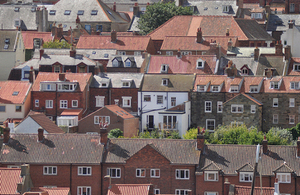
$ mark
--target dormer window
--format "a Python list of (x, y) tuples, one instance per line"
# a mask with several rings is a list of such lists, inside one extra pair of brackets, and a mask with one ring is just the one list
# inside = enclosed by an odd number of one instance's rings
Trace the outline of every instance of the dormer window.
[(201, 69), (204, 68), (205, 61), (201, 59), (198, 59), (197, 62), (197, 69)]
[(126, 52), (124, 51), (118, 51), (118, 55), (126, 55)]
[(253, 174), (252, 172), (240, 172), (240, 182), (252, 182)]
[(91, 13), (91, 15), (97, 15), (98, 11), (99, 10), (92, 10)]
[(101, 82), (99, 85), (99, 87), (103, 87), (104, 88), (108, 86), (108, 83), (106, 82)]
[(251, 19), (262, 19), (262, 13), (251, 13)]
[(211, 91), (214, 92), (219, 92), (220, 90), (220, 86), (218, 85), (212, 85), (211, 87)]
[(258, 93), (258, 86), (250, 86), (250, 93)]
[(55, 15), (56, 14), (56, 10), (50, 10), (49, 15)]
[(294, 64), (294, 71), (300, 71), (300, 64)]
[(278, 183), (291, 183), (291, 173), (277, 173), (276, 176), (278, 179)]
[(32, 40), (34, 41), (34, 48), (40, 48), (41, 44), (41, 40), (36, 38), (37, 39)]
[(66, 84), (58, 84), (58, 91), (74, 91), (76, 88), (76, 84), (68, 84), (64, 83)]
[(77, 16), (78, 15), (84, 15), (84, 10), (78, 10)]
[(277, 81), (271, 81), (270, 84), (270, 89), (279, 89), (279, 82)]
[(299, 82), (290, 82), (290, 89), (299, 89)]
[(7, 44), (6, 45), (5, 43), (4, 48), (6, 51), (9, 47), (9, 45)]
[(165, 78), (163, 79), (162, 80), (162, 85), (164, 86), (168, 86), (169, 79)]
[(71, 11), (72, 10), (65, 10), (64, 15), (70, 15)]
[(21, 7), (15, 7), (14, 10), (15, 12), (19, 12), (20, 8)]
[(167, 73), (168, 71), (168, 65), (166, 64), (162, 64), (161, 67), (161, 73)]
[(197, 85), (197, 91), (200, 92), (205, 92), (206, 90), (206, 86), (204, 85)]
[(134, 63), (134, 58), (130, 57), (126, 59), (125, 62), (125, 67), (132, 67)]
[(131, 85), (132, 79), (123, 79), (121, 80), (122, 84), (122, 87), (130, 87)]
[(6, 38), (5, 40), (5, 44), (10, 44), (10, 38)]
[(233, 92), (234, 93), (239, 91), (238, 86), (230, 86), (230, 92)]
[(112, 66), (114, 67), (118, 67), (119, 65), (119, 61), (116, 59), (115, 58), (112, 62)]
[(20, 27), (21, 21), (19, 19), (15, 19), (17, 20), (14, 20), (14, 26), (16, 27)]
[(230, 5), (224, 5), (222, 6), (223, 10), (224, 13), (228, 13), (230, 9)]

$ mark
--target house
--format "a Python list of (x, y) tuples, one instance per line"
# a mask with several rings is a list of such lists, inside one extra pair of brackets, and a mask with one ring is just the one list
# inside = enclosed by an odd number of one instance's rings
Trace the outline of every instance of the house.
[(21, 133), (25, 133), (36, 134), (38, 133), (38, 129), (40, 128), (44, 129), (44, 133), (46, 134), (51, 133), (64, 133), (64, 131), (57, 126), (57, 125), (53, 123), (53, 121), (48, 118), (45, 114), (41, 113), (29, 113), (26, 118), (24, 118), (12, 131), (12, 127), (10, 131), (18, 134)]
[(107, 66), (103, 65), (103, 68), (105, 72), (130, 72), (137, 73), (144, 72), (143, 65), (143, 63), (147, 54), (144, 51), (142, 55), (111, 55), (109, 58), (109, 60), (106, 65)]
[(139, 195), (149, 195), (153, 193), (153, 185), (151, 184), (115, 184), (111, 186), (111, 187), (108, 191), (107, 195), (125, 194), (132, 194), (139, 193)]
[(78, 122), (82, 117), (86, 115), (89, 108), (89, 86), (92, 80), (92, 73), (55, 73), (39, 72), (33, 84), (31, 95), (32, 95), (31, 100), (32, 103), (31, 108), (33, 111), (44, 112), (47, 117), (56, 122), (57, 126), (77, 126)]
[(55, 22), (59, 24), (61, 23), (63, 27), (63, 31), (68, 31), (71, 26), (73, 30), (77, 25), (75, 21), (77, 17), (80, 21), (81, 25), (85, 28), (87, 32), (91, 33), (93, 28), (94, 31), (100, 31), (100, 32), (104, 31), (108, 32), (113, 30), (120, 31), (126, 31), (128, 27), (129, 22), (124, 19), (117, 13), (111, 9), (104, 3), (100, 0), (86, 1), (81, 1), (77, 0), (75, 1), (65, 0), (61, 0), (51, 7), (48, 13), (48, 19), (51, 23)]
[(149, 131), (157, 129), (160, 130), (176, 131), (182, 136), (188, 129), (190, 125), (190, 118), (191, 120), (190, 111), (191, 107), (189, 100), (189, 92), (192, 90), (195, 77), (195, 75), (181, 74), (183, 75), (175, 74), (146, 74), (144, 77), (143, 84), (138, 94), (138, 112), (140, 119), (140, 131)]
[(31, 100), (31, 95), (30, 91), (32, 86), (29, 82), (23, 81), (1, 81), (0, 84), (0, 117), (0, 122), (2, 123), (7, 119), (22, 119), (26, 116), (30, 109)]
[(297, 25), (296, 27), (293, 20), (289, 20), (288, 24), (289, 28), (284, 31), (281, 36), (281, 40), (284, 46), (290, 46), (291, 48), (291, 55), (294, 57), (300, 57), (299, 49), (300, 49), (297, 38), (298, 36), (299, 38), (300, 32)]
[(270, 15), (271, 8), (270, 10), (270, 5), (266, 6), (260, 6), (260, 4), (258, 3), (256, 4), (243, 4), (243, 6), (238, 8), (241, 8), (239, 13), (238, 18), (253, 19), (255, 19), (265, 30), (266, 28), (267, 15), (266, 11), (269, 11), (268, 15), (269, 13)]
[(299, 2), (295, 0), (290, 0), (292, 1), (285, 2), (285, 13), (288, 14), (292, 14), (299, 13), (300, 11), (299, 6), (300, 6)]
[(107, 130), (115, 129), (117, 128), (124, 132), (123, 133), (124, 137), (128, 137), (130, 138), (134, 136), (137, 136), (139, 131), (139, 119), (135, 117), (117, 105), (106, 105), (78, 121), (78, 133), (88, 133), (95, 132), (100, 133), (99, 125), (105, 123), (108, 125)]

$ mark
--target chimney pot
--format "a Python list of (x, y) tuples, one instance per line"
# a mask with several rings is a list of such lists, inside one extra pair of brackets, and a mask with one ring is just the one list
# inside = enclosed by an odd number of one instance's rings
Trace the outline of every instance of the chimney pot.
[(117, 41), (117, 34), (115, 30), (114, 29), (111, 33), (111, 42), (114, 43)]
[(116, 12), (116, 2), (114, 2), (113, 7), (113, 11)]
[(266, 154), (268, 153), (268, 142), (265, 135), (264, 134), (264, 138), (262, 143), (263, 147), (263, 153)]
[(65, 73), (59, 73), (59, 81), (65, 81)]
[(38, 141), (41, 142), (43, 141), (44, 137), (44, 129), (43, 128), (39, 128), (38, 131)]
[(10, 138), (10, 128), (7, 127), (3, 129), (3, 137), (4, 135), (3, 143), (6, 144), (7, 144)]
[(297, 157), (300, 158), (300, 137), (298, 137), (297, 144)]

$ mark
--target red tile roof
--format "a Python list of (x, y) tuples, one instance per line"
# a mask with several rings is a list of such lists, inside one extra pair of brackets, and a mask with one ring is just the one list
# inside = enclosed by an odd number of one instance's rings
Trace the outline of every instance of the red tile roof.
[[(7, 104), (23, 104), (25, 101), (31, 87), (31, 84), (27, 81), (1, 81), (0, 84), (0, 103)], [(13, 95), (14, 91), (17, 95)]]
[(294, 68), (294, 63), (296, 63), (300, 64), (300, 58), (292, 57), (292, 61), (291, 59), (288, 69), (288, 71), (287, 75), (292, 76), (298, 76), (300, 75), (300, 71), (295, 71)]
[(65, 109), (61, 114), (61, 116), (71, 116), (69, 115), (74, 116), (72, 115), (77, 116), (83, 111), (83, 110), (84, 109)]
[[(290, 82), (300, 82), (300, 77), (296, 76), (287, 76), (283, 77), (279, 76), (278, 77), (274, 77), (272, 81), (272, 79), (266, 79), (264, 82), (264, 92), (267, 93), (300, 93), (300, 90), (294, 89), (290, 89)], [(281, 84), (279, 89), (270, 89), (270, 82), (273, 81), (280, 81), (282, 78)]]
[(264, 77), (254, 76), (252, 77), (244, 77), (244, 92), (246, 93), (250, 91), (250, 86), (259, 86), (259, 85), (264, 79)]
[(70, 192), (70, 188), (66, 187), (49, 188), (48, 188), (40, 187), (39, 189), (43, 191), (49, 192), (47, 193), (50, 195), (68, 195)]
[(130, 114), (122, 108), (117, 105), (105, 105), (105, 107), (119, 116), (125, 119), (132, 118), (134, 118), (134, 116)]
[(25, 47), (25, 49), (33, 49), (33, 42), (34, 44), (33, 39), (35, 38), (39, 38), (43, 40), (43, 42), (45, 42), (52, 41), (53, 37), (52, 38), (51, 32), (44, 32), (28, 31), (22, 31), (22, 36)]
[(150, 40), (151, 40), (149, 36), (117, 36), (117, 40), (116, 43), (111, 42), (111, 36), (101, 36), (97, 35), (97, 36), (92, 35), (90, 36), (82, 36), (80, 37), (78, 42), (76, 48), (81, 49), (113, 49), (120, 50), (143, 51), (147, 50)]
[[(206, 74), (214, 74), (216, 66), (216, 63), (217, 59), (215, 55), (185, 55), (178, 59), (177, 56), (168, 56), (152, 55), (150, 59), (149, 66), (147, 72), (148, 73), (161, 73), (161, 65), (163, 64), (167, 64), (168, 66), (168, 73), (178, 74), (182, 73), (183, 74), (189, 73)], [(196, 68), (197, 66), (197, 59), (201, 59), (206, 62), (205, 63), (204, 68)]]
[(15, 195), (19, 195), (19, 193), (17, 191), (17, 183), (21, 183), (22, 182), (22, 178), (20, 177), (21, 169), (19, 168), (0, 168), (0, 194)]
[(113, 184), (111, 188), (108, 192), (107, 195), (142, 195), (148, 195), (149, 193), (150, 185), (152, 184)]
[[(92, 77), (92, 73), (65, 73), (65, 75), (66, 81), (73, 82), (78, 82), (79, 84), (80, 91), (83, 91), (88, 84), (89, 86), (89, 82)], [(39, 91), (40, 89), (40, 82), (49, 81), (56, 81), (61, 82), (57, 79), (59, 78), (59, 74), (62, 74), (60, 73), (55, 73), (39, 72), (38, 76), (37, 76), (32, 88), (33, 91)]]
[[(236, 185), (235, 188), (234, 195), (249, 195), (251, 191), (251, 186), (242, 186)], [(262, 188), (263, 192), (262, 194), (265, 195), (274, 195), (274, 187), (264, 187)], [(260, 195), (261, 193), (261, 188), (259, 187), (255, 187), (254, 190), (254, 195)]]

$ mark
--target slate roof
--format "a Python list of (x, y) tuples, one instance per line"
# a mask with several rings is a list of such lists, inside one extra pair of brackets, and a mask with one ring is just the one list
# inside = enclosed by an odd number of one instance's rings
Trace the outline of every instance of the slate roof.
[[(0, 84), (0, 103), (5, 104), (24, 104), (24, 103), (31, 88), (31, 83), (30, 83), (27, 81), (1, 81)], [(12, 94), (15, 92), (16, 92), (14, 95)]]
[(274, 56), (260, 55), (258, 62), (259, 60), (259, 62), (256, 73), (256, 75), (265, 75), (265, 69), (268, 68), (275, 68), (276, 70), (275, 75), (278, 76), (284, 75), (285, 66), (284, 56)]
[[(188, 92), (193, 89), (194, 79), (195, 79), (195, 75), (189, 75), (169, 74), (162, 74), (164, 75), (158, 74), (145, 74), (144, 77), (143, 85), (142, 86), (141, 91), (169, 91), (169, 92), (173, 91), (184, 92)], [(162, 85), (162, 79), (169, 79), (168, 82), (168, 86), (166, 86)]]
[(111, 189), (109, 189), (107, 195), (118, 195), (122, 194), (131, 195), (137, 194), (142, 195), (148, 195), (151, 184), (113, 184), (111, 187)]
[(70, 54), (65, 55), (55, 54), (54, 55), (50, 54), (45, 54), (45, 52), (39, 62), (39, 65), (52, 65), (57, 62), (65, 66), (70, 66), (79, 65), (77, 64), (83, 63), (89, 66), (95, 66), (96, 64), (96, 62), (82, 55), (78, 54), (77, 53), (75, 57), (71, 57)]
[(295, 25), (298, 26), (300, 25), (300, 15), (298, 14), (270, 14), (270, 16), (269, 21), (267, 27), (267, 31), (286, 31), (289, 27), (288, 22), (289, 20), (293, 20), (295, 21)]
[(45, 42), (52, 41), (53, 39), (51, 32), (44, 32), (28, 31), (22, 31), (21, 33), (23, 40), (25, 48), (26, 49), (33, 49), (34, 47), (34, 38), (38, 38), (43, 40), (43, 44)]
[[(80, 91), (83, 91), (88, 84), (89, 86), (89, 81), (92, 76), (92, 73), (68, 73), (70, 72), (66, 73), (65, 74), (66, 81), (73, 82), (78, 82)], [(39, 91), (40, 89), (40, 82), (47, 81), (54, 82), (52, 81), (62, 82), (58, 80), (59, 76), (60, 73), (53, 73), (43, 72), (39, 72), (39, 73), (37, 76), (32, 88), (32, 91)]]
[[(17, 37), (20, 32), (18, 31), (2, 30), (0, 32), (0, 52), (13, 52), (16, 50), (17, 38), (19, 37)], [(9, 39), (10, 44), (6, 44), (5, 41), (7, 39)], [(8, 48), (6, 49), (3, 47), (6, 45), (8, 45)]]
[[(238, 57), (253, 57), (254, 53), (254, 51), (255, 47), (232, 47), (234, 48), (230, 51), (227, 51), (227, 55), (236, 55)], [(259, 47), (259, 53), (262, 54), (275, 54), (275, 47)]]
[(229, 56), (225, 57), (221, 57), (220, 59), (218, 73), (216, 74), (223, 75), (225, 74), (225, 69), (228, 64), (229, 61), (232, 61), (235, 66), (236, 66), (237, 70), (238, 76), (241, 76), (242, 74), (241, 69), (245, 64), (250, 69), (248, 73), (249, 76), (255, 76), (258, 65), (258, 61), (256, 61), (255, 62), (254, 57), (232, 57)]
[[(206, 145), (204, 151), (202, 152), (198, 171), (202, 172), (204, 168), (214, 162), (221, 169), (224, 174), (237, 175), (236, 170), (241, 167), (248, 163), (253, 167), (255, 164), (256, 145), (232, 145), (230, 144), (226, 145), (210, 144)], [(259, 166), (262, 166), (262, 175), (274, 175), (274, 171), (278, 169), (284, 162), (288, 166), (299, 176), (300, 174), (300, 159), (296, 157), (297, 146), (286, 146), (268, 145), (268, 154), (263, 154), (261, 145), (261, 160), (259, 163), (258, 170), (261, 170)]]
[(147, 145), (151, 145), (156, 148), (156, 150), (169, 160), (173, 164), (190, 164), (194, 165), (199, 163), (200, 151), (196, 149), (196, 140), (183, 140), (161, 139), (123, 139), (119, 138), (117, 139), (110, 139), (109, 145), (108, 152), (105, 159), (104, 158), (105, 163), (125, 163), (127, 159), (128, 159)]
[(103, 146), (100, 142), (100, 135), (74, 134), (44, 134), (44, 138), (43, 142), (38, 142), (37, 139), (38, 139), (37, 134), (11, 134), (10, 138), (9, 143), (2, 146), (1, 150), (0, 163), (23, 163), (25, 162), (31, 164), (67, 164), (71, 163), (76, 164), (100, 164), (102, 157), (103, 150)]
[(21, 194), (17, 192), (17, 184), (22, 182), (22, 177), (20, 177), (21, 171), (21, 169), (19, 168), (0, 168), (0, 194), (13, 195), (17, 195)]
[(129, 59), (128, 58), (134, 62), (130, 65), (132, 66), (130, 67), (141, 68), (142, 65), (145, 59), (141, 56), (143, 55), (134, 55), (136, 56), (132, 55), (110, 55), (109, 60), (106, 67), (115, 67), (112, 65), (112, 61), (116, 58), (120, 61), (120, 63), (118, 67), (122, 67), (126, 68), (128, 67), (125, 67), (125, 60)]
[(100, 85), (103, 82), (107, 82), (110, 84), (106, 87), (115, 88), (124, 88), (122, 85), (122, 79), (125, 79), (132, 80), (131, 87), (129, 88), (140, 88), (144, 74), (140, 73), (106, 73), (104, 74), (94, 75), (93, 80), (90, 86), (91, 87), (97, 88), (101, 88)]
[[(161, 73), (161, 65), (164, 64), (168, 65), (168, 73), (171, 74), (190, 74), (194, 73), (199, 74), (216, 74), (217, 64), (218, 61), (215, 55), (183, 55), (180, 59), (175, 56), (171, 56), (151, 55), (149, 63), (147, 69), (147, 73)], [(201, 60), (205, 61), (204, 68), (197, 68), (197, 60), (199, 59), (203, 59)]]

